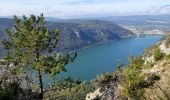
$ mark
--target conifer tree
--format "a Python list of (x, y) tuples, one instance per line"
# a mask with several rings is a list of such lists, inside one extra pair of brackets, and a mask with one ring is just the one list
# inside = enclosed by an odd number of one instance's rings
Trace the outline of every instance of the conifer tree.
[(45, 73), (49, 75), (55, 75), (62, 71), (65, 71), (65, 65), (74, 60), (76, 56), (77, 55), (61, 54), (55, 53), (54, 51), (57, 45), (59, 36), (59, 31), (57, 30), (48, 30), (46, 26), (45, 25), (45, 19), (41, 13), (41, 15), (37, 17), (33, 15), (32, 15), (28, 18), (24, 15), (22, 19), (18, 19), (17, 16), (14, 16), (14, 29), (6, 29), (7, 37), (8, 38), (4, 39), (2, 43), (4, 47), (7, 51), (11, 51), (9, 52), (8, 53), (4, 59), (6, 60), (15, 66), (20, 71), (25, 68), (27, 67), (31, 67), (35, 70), (37, 71), (38, 75), (40, 90), (40, 97), (42, 100), (44, 91), (43, 90), (43, 80), (42, 75)]

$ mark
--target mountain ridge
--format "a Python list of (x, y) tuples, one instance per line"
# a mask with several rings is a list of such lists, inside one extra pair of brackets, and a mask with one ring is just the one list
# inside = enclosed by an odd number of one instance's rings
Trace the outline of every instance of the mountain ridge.
[[(118, 40), (122, 38), (127, 37), (135, 36), (135, 34), (128, 30), (123, 28), (118, 25), (111, 22), (98, 20), (86, 20), (80, 21), (76, 20), (78, 21), (69, 21), (57, 22), (47, 21), (46, 24), (49, 30), (56, 29), (60, 30), (60, 33), (58, 46), (56, 49), (56, 51), (61, 52), (65, 52), (76, 51), (81, 49), (86, 48), (93, 45), (105, 42)], [(2, 40), (5, 36), (5, 28), (11, 28), (11, 30), (13, 26), (13, 22), (12, 19), (4, 18), (0, 18), (0, 37)]]

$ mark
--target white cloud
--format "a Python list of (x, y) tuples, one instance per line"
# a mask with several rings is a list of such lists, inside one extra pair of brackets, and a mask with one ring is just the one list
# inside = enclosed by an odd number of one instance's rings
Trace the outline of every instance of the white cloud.
[(40, 13), (44, 13), (46, 17), (47, 16), (50, 16), (64, 18), (78, 17), (97, 16), (105, 16), (124, 15), (143, 14), (150, 14), (167, 13), (167, 11), (159, 10), (160, 7), (170, 4), (170, 0), (144, 0), (140, 1), (136, 0), (22, 0), (24, 1), (18, 0), (1, 0), (0, 3), (0, 16), (10, 16), (15, 14), (19, 16), (22, 16), (23, 14), (27, 15), (34, 14), (39, 15)]

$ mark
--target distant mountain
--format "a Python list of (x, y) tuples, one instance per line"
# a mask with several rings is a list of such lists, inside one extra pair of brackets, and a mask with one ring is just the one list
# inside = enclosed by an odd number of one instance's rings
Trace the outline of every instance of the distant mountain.
[(60, 21), (61, 19), (54, 17), (46, 17), (46, 21)]
[[(143, 15), (127, 16), (120, 16), (116, 17), (114, 16), (106, 17), (98, 18), (98, 19), (107, 21), (115, 23), (121, 26), (134, 32), (135, 33), (147, 33), (147, 31), (159, 30), (160, 31), (167, 34), (170, 33), (170, 15), (166, 14), (167, 15)], [(170, 8), (170, 6), (165, 6), (167, 7), (163, 7), (160, 9)]]
[(116, 18), (116, 16), (102, 17), (97, 19), (109, 21), (119, 24), (127, 24), (128, 25), (133, 24), (137, 23), (135, 24), (139, 23), (143, 23), (147, 21), (148, 20), (162, 21), (166, 21), (170, 22), (170, 15), (136, 15), (132, 16), (117, 16)]
[[(96, 20), (74, 20), (70, 21), (54, 22), (47, 22), (46, 24), (47, 26), (50, 30), (55, 29), (59, 29), (60, 31), (59, 43), (57, 48), (56, 50), (60, 52), (68, 52), (85, 48), (99, 43), (117, 40), (122, 38), (127, 37), (134, 36), (134, 34), (130, 31), (121, 27), (118, 25), (111, 22)], [(5, 32), (4, 31), (7, 27), (12, 29), (13, 25), (13, 23), (12, 19), (0, 18), (0, 37), (1, 41), (5, 36)]]

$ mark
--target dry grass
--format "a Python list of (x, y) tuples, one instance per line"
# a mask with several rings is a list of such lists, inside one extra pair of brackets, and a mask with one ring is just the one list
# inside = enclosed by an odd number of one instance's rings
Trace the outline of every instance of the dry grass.
[[(145, 89), (145, 93), (144, 95), (147, 100), (169, 100), (170, 98), (170, 63), (164, 60), (165, 61), (161, 61), (154, 66), (153, 69), (157, 69), (160, 71), (156, 73), (159, 74), (161, 78), (160, 80), (156, 82), (154, 86), (149, 88)], [(151, 68), (150, 70), (152, 70)]]

